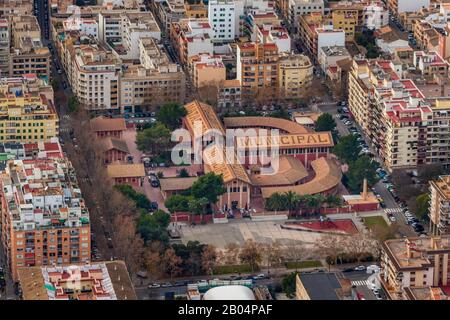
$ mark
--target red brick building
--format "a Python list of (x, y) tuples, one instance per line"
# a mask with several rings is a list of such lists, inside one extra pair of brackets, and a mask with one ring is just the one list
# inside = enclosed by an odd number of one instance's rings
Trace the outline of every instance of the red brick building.
[(126, 162), (127, 157), (130, 153), (128, 148), (126, 142), (116, 138), (108, 137), (101, 140), (100, 147), (104, 155), (104, 164), (111, 164), (121, 162)]
[(130, 185), (134, 187), (142, 187), (143, 183), (143, 180), (146, 175), (145, 173), (145, 169), (142, 163), (138, 164), (112, 164), (107, 166), (107, 172), (109, 177), (113, 180), (114, 184), (126, 184)]

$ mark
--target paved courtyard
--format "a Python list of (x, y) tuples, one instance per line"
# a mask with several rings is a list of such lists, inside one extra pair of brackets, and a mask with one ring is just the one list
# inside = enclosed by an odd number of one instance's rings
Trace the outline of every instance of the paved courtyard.
[(282, 221), (260, 221), (240, 220), (238, 221), (231, 221), (226, 224), (219, 224), (197, 225), (193, 227), (185, 225), (182, 228), (182, 239), (183, 243), (196, 240), (202, 243), (211, 244), (218, 248), (223, 248), (230, 243), (234, 243), (243, 244), (246, 240), (251, 239), (260, 243), (269, 243), (277, 241), (284, 245), (294, 241), (296, 242), (300, 241), (305, 243), (306, 246), (312, 246), (321, 239), (322, 234), (311, 232), (292, 230), (287, 230), (280, 227)]

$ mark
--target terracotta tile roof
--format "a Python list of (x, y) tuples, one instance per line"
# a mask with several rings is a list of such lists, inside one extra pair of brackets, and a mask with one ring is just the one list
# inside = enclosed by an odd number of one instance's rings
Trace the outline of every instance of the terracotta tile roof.
[(306, 133), (310, 131), (305, 127), (300, 125), (293, 121), (288, 120), (279, 118), (250, 116), (251, 117), (228, 117), (224, 118), (224, 123), (226, 128), (238, 128), (251, 127), (255, 128), (260, 127), (267, 127), (277, 129), (293, 134), (297, 134)]
[(92, 130), (96, 132), (101, 131), (125, 131), (126, 129), (126, 124), (124, 119), (122, 118), (108, 118), (100, 116), (101, 117), (94, 118), (90, 120), (90, 125)]
[(271, 175), (265, 174), (254, 174), (250, 176), (251, 181), (253, 186), (273, 186), (292, 185), (304, 178), (308, 176), (308, 172), (301, 162), (301, 161), (294, 157), (288, 156), (280, 156), (279, 161), (279, 167), (277, 172)]
[(170, 191), (185, 190), (189, 189), (198, 178), (199, 177), (190, 177), (182, 178), (178, 177), (176, 178), (163, 178), (159, 180), (160, 182), (161, 190), (164, 191)]
[(112, 164), (107, 166), (107, 172), (109, 177), (114, 178), (139, 177), (143, 177), (146, 176), (144, 166), (143, 164)]
[(328, 159), (322, 157), (311, 162), (311, 165), (315, 173), (314, 179), (304, 184), (284, 187), (274, 187), (262, 188), (261, 190), (263, 198), (268, 198), (275, 193), (282, 193), (292, 191), (300, 195), (315, 194), (321, 193), (334, 188), (340, 183), (342, 176), (341, 168), (332, 160)]
[(114, 149), (127, 153), (131, 153), (130, 152), (126, 143), (124, 140), (119, 139), (111, 137), (107, 137), (107, 138), (101, 140), (100, 145), (101, 150), (104, 152)]

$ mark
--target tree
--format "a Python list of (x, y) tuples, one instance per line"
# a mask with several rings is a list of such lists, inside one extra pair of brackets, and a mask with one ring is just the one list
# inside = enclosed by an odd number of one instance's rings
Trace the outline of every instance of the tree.
[(342, 236), (338, 236), (330, 234), (325, 234), (327, 235), (322, 236), (320, 240), (315, 245), (317, 254), (321, 257), (331, 258), (330, 259), (335, 266), (337, 263), (339, 258), (345, 250), (345, 245), (342, 241)]
[(324, 113), (319, 116), (315, 127), (315, 131), (319, 132), (326, 131), (332, 131), (336, 130), (336, 123), (334, 119), (331, 114), (327, 113)]
[(322, 205), (325, 199), (323, 195), (321, 194), (316, 194), (312, 195), (306, 195), (305, 198), (305, 204), (308, 210), (313, 213), (317, 213), (317, 211)]
[(262, 252), (267, 269), (267, 270), (270, 275), (270, 268), (273, 266), (278, 266), (281, 264), (282, 258), (282, 253), (280, 244), (278, 242), (274, 242), (272, 243), (268, 243), (263, 245), (262, 248)]
[(224, 260), (225, 264), (229, 265), (233, 265), (238, 263), (238, 261), (240, 249), (239, 245), (236, 243), (228, 243), (225, 247)]
[(150, 152), (153, 156), (157, 157), (161, 155), (166, 152), (170, 145), (171, 134), (169, 129), (165, 125), (161, 123), (156, 123), (155, 125), (149, 128), (143, 130), (137, 133), (136, 143), (139, 150), (143, 152)]
[(158, 121), (165, 125), (168, 129), (172, 131), (180, 127), (181, 124), (181, 120), (187, 113), (185, 108), (177, 103), (171, 102), (163, 105), (157, 113), (156, 117)]
[(351, 135), (344, 136), (340, 139), (337, 145), (333, 149), (333, 153), (338, 156), (341, 161), (345, 163), (350, 163), (358, 159), (359, 153), (361, 152), (361, 148), (359, 146), (357, 139), (355, 135), (349, 134)]
[(284, 246), (284, 249), (282, 253), (283, 257), (287, 260), (295, 263), (296, 267), (296, 272), (297, 270), (297, 263), (310, 257), (311, 252), (307, 250), (303, 242), (292, 241)]
[(162, 262), (162, 258), (161, 256), (164, 251), (164, 245), (160, 242), (158, 241), (154, 241), (150, 243), (146, 252), (146, 262), (147, 270), (149, 273), (151, 278), (156, 279), (162, 274), (164, 270), (162, 270), (161, 266)]
[(286, 194), (281, 194), (277, 192), (273, 194), (266, 200), (265, 205), (266, 209), (270, 211), (283, 211), (288, 209), (288, 200)]
[(296, 193), (292, 191), (289, 191), (284, 194), (287, 208), (289, 210), (289, 214), (291, 214), (292, 211), (297, 211), (303, 199), (301, 196)]
[(165, 252), (162, 258), (162, 264), (168, 275), (170, 275), (170, 279), (172, 279), (174, 275), (175, 276), (180, 274), (181, 270), (180, 266), (182, 262), (182, 259), (178, 256), (176, 254), (174, 249), (172, 248), (168, 248)]
[(357, 160), (350, 164), (349, 169), (346, 175), (348, 180), (347, 184), (349, 188), (352, 192), (361, 192), (364, 178), (366, 178), (369, 186), (374, 185), (378, 179), (376, 174), (376, 170), (378, 167), (377, 163), (373, 161), (370, 157), (365, 155), (358, 158)]
[(151, 209), (151, 203), (150, 201), (145, 194), (136, 191), (129, 185), (115, 185), (114, 188), (118, 190), (123, 194), (129, 198), (134, 201), (137, 208), (142, 209), (148, 210)]
[(408, 202), (408, 206), (417, 218), (422, 219), (427, 219), (427, 215), (429, 210), (429, 203), (430, 197), (428, 193), (424, 193), (414, 198), (410, 201)]
[(282, 281), (282, 288), (283, 292), (287, 295), (288, 298), (292, 298), (295, 296), (296, 288), (296, 277), (298, 273), (296, 272), (292, 272), (292, 273), (284, 277)]
[(423, 183), (427, 183), (431, 180), (435, 180), (439, 176), (445, 173), (445, 171), (442, 165), (440, 164), (427, 164), (429, 165), (424, 165), (418, 168), (418, 176), (421, 182)]
[(138, 222), (138, 226), (137, 228), (142, 237), (145, 242), (158, 241), (167, 244), (168, 242), (167, 228), (170, 222), (170, 217), (167, 213), (162, 210), (157, 210), (151, 215), (147, 213), (142, 213), (140, 218)]
[(68, 109), (70, 113), (74, 113), (78, 111), (79, 105), (78, 99), (74, 96), (70, 96), (68, 100)]
[(217, 262), (217, 251), (215, 247), (211, 245), (207, 245), (203, 247), (201, 258), (202, 267), (205, 272), (205, 273), (213, 275), (214, 267), (216, 266)]
[(287, 120), (291, 120), (291, 117), (288, 112), (284, 109), (279, 109), (271, 114), (271, 117), (278, 118), (286, 119)]
[(188, 170), (185, 168), (183, 168), (179, 171), (178, 176), (178, 177), (183, 178), (189, 177), (190, 176)]
[(191, 188), (193, 197), (197, 199), (206, 198), (210, 204), (215, 204), (218, 200), (219, 196), (220, 196), (226, 192), (226, 187), (225, 189), (223, 178), (221, 175), (217, 175), (212, 172), (202, 176), (196, 181), (195, 181)]
[(260, 244), (252, 240), (246, 240), (246, 241), (240, 252), (239, 257), (240, 261), (243, 263), (249, 264), (251, 268), (252, 272), (259, 269), (259, 266), (262, 260), (261, 248)]
[(165, 206), (171, 213), (180, 212), (185, 212), (189, 211), (189, 203), (191, 199), (192, 198), (187, 196), (176, 194), (169, 196), (165, 202)]

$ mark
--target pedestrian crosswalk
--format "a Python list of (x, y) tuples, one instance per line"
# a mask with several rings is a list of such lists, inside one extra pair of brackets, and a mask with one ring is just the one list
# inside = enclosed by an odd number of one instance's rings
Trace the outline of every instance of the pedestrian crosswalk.
[(358, 280), (354, 281), (351, 281), (351, 284), (355, 286), (367, 286), (369, 285), (369, 281), (367, 280)]
[(402, 209), (400, 208), (387, 208), (383, 210), (387, 213), (398, 213), (402, 212)]

